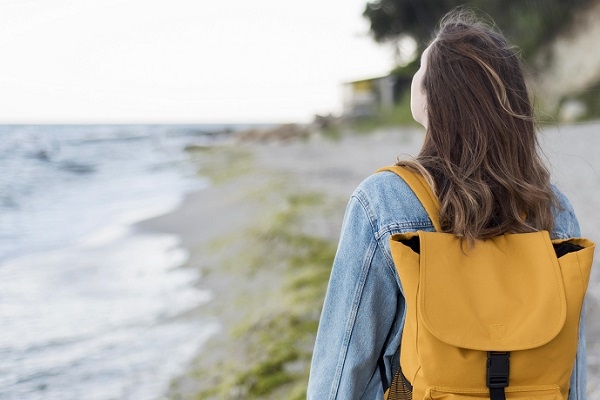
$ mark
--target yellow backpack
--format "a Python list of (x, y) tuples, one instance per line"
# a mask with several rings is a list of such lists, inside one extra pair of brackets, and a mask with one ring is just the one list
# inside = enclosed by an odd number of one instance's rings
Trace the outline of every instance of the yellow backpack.
[(390, 242), (392, 256), (402, 284), (407, 305), (407, 311), (400, 349), (400, 368), (386, 393), (386, 399), (450, 400), (505, 399), (567, 400), (570, 380), (576, 355), (580, 314), (589, 279), (595, 244), (586, 239), (551, 240), (547, 231), (521, 234), (507, 234), (477, 242), (473, 248), (461, 247), (458, 238), (449, 233), (441, 233), (439, 221), (439, 205), (431, 189), (423, 177), (401, 167), (389, 167), (382, 169), (395, 172), (405, 180), (420, 200), (438, 232), (416, 232), (392, 235)]

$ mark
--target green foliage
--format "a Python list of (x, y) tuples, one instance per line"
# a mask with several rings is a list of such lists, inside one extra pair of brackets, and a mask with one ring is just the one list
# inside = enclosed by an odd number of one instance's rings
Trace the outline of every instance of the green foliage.
[(317, 328), (319, 315), (313, 311), (320, 309), (335, 251), (335, 242), (302, 232), (301, 226), (307, 212), (314, 209), (322, 200), (321, 196), (314, 193), (290, 194), (280, 209), (273, 213), (266, 223), (248, 231), (249, 248), (258, 249), (262, 256), (252, 259), (251, 269), (259, 268), (273, 270), (282, 268), (288, 271), (287, 282), (280, 292), (271, 293), (272, 300), (277, 299), (282, 309), (261, 317), (244, 322), (236, 329), (238, 340), (247, 344), (244, 349), (247, 365), (236, 367), (232, 374), (232, 381), (220, 390), (228, 394), (233, 387), (247, 399), (280, 398), (304, 398), (313, 343)]
[(525, 58), (532, 56), (536, 49), (549, 41), (569, 23), (575, 11), (589, 3), (592, 0), (473, 0), (466, 3), (460, 0), (378, 0), (367, 3), (363, 15), (369, 19), (371, 32), (376, 41), (394, 40), (406, 34), (416, 40), (420, 52), (431, 39), (437, 23), (446, 13), (456, 7), (464, 4), (472, 9), (479, 10), (492, 18), (511, 43), (518, 45), (523, 50)]
[(582, 115), (578, 116), (577, 120), (582, 121), (593, 120), (598, 119), (598, 116), (600, 116), (600, 80), (587, 89), (583, 91), (574, 94), (568, 99), (564, 99), (563, 102), (569, 100), (575, 100), (580, 102), (585, 106), (585, 111)]
[(420, 64), (420, 60), (418, 56), (416, 59), (405, 65), (398, 66), (392, 70), (391, 74), (400, 78), (412, 79), (412, 78), (419, 68)]

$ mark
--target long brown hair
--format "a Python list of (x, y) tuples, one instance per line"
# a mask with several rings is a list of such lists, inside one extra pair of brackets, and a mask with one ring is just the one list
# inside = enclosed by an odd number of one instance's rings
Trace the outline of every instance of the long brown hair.
[(400, 160), (398, 164), (420, 169), (433, 185), (440, 202), (440, 220), (442, 229), (472, 243), (477, 239), (483, 239), (506, 233), (517, 233), (544, 230), (551, 231), (554, 223), (551, 208), (557, 201), (549, 182), (549, 172), (540, 158), (532, 107), (527, 90), (520, 58), (502, 35), (476, 18), (472, 12), (461, 9), (452, 12), (443, 19), (434, 40), (429, 47), (427, 65), (423, 78), (423, 89), (426, 97), (427, 129), (423, 147), (414, 162)]

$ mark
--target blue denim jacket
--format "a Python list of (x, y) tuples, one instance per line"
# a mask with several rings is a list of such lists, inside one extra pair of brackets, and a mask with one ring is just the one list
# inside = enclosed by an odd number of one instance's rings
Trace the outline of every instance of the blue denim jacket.
[[(371, 176), (361, 183), (351, 197), (346, 210), (339, 244), (332, 271), (321, 317), (313, 355), (308, 390), (308, 398), (316, 400), (335, 399), (383, 399), (383, 390), (378, 362), (382, 358), (389, 383), (398, 366), (399, 362), (399, 347), (405, 315), (405, 303), (402, 293), (402, 286), (392, 260), (389, 245), (390, 235), (418, 230), (435, 231), (423, 207), (410, 188), (402, 179), (392, 172), (381, 172)], [(580, 237), (579, 226), (570, 203), (557, 189), (556, 191), (563, 208), (555, 212), (555, 230), (551, 236), (555, 238)], [(570, 400), (584, 400), (586, 392), (586, 363), (583, 324), (580, 324), (578, 353), (571, 380)]]

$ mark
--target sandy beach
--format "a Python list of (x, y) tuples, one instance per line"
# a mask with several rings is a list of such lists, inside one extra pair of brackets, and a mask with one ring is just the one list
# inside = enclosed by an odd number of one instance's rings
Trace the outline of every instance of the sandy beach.
[[(284, 142), (250, 143), (191, 148), (190, 153), (198, 165), (198, 173), (211, 179), (210, 187), (191, 194), (175, 212), (140, 223), (142, 229), (178, 234), (190, 257), (185, 267), (199, 270), (201, 275), (197, 285), (212, 292), (212, 300), (189, 313), (185, 318), (209, 318), (220, 325), (220, 330), (200, 351), (185, 373), (174, 380), (164, 398), (177, 399), (298, 399), (305, 398), (305, 387), (316, 326), (347, 200), (357, 185), (380, 167), (394, 163), (396, 159), (416, 154), (422, 142), (423, 131), (417, 128), (386, 128), (366, 134), (343, 134), (336, 138), (319, 135)], [(599, 124), (586, 124), (567, 127), (545, 129), (542, 142), (557, 184), (570, 198), (580, 219), (583, 235), (595, 241), (600, 240), (599, 218), (595, 205), (600, 198), (600, 162), (595, 154), (596, 143), (600, 145)], [(600, 394), (600, 347), (597, 340), (600, 336), (600, 277), (596, 261), (587, 300), (588, 392), (593, 399)]]

